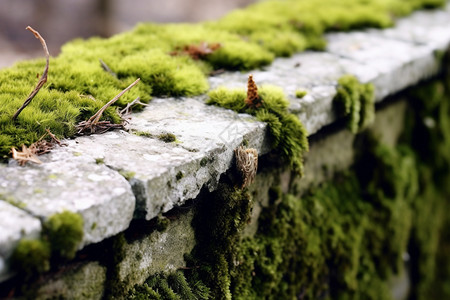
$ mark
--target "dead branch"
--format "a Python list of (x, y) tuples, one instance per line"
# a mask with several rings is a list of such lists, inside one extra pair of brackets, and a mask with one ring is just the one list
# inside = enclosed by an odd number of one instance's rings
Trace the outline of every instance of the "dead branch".
[(137, 97), (136, 99), (126, 105), (126, 107), (119, 111), (119, 114), (121, 118), (123, 118), (132, 113), (132, 108), (136, 105), (148, 106), (149, 105), (141, 102), (140, 101), (140, 97)]
[(14, 159), (18, 162), (18, 164), (22, 166), (26, 164), (28, 162), (32, 162), (37, 164), (41, 164), (42, 162), (38, 159), (36, 155), (35, 150), (31, 145), (30, 148), (29, 148), (24, 145), (22, 145), (22, 151), (17, 150), (14, 148), (11, 149), (12, 157)]
[[(50, 152), (55, 146), (57, 143), (60, 147), (66, 145), (64, 144), (48, 129), (46, 129), (47, 133), (42, 136), (37, 142), (33, 143), (30, 147), (36, 155), (41, 155)], [(43, 139), (48, 135), (49, 137), (50, 135), (50, 140)]]
[(101, 59), (99, 59), (99, 61), (104, 71), (105, 71), (114, 77), (118, 78), (117, 77), (117, 74), (111, 70), (107, 64)]
[(139, 78), (131, 84), (116, 96), (107, 103), (94, 114), (89, 120), (80, 122), (77, 126), (78, 132), (76, 133), (82, 135), (84, 134), (103, 133), (109, 130), (109, 129), (120, 128), (124, 125), (120, 124), (114, 124), (107, 121), (103, 121), (99, 122), (99, 118), (100, 119), (104, 111), (118, 100), (123, 94), (129, 90), (139, 82), (141, 78)]
[(35, 30), (29, 26), (27, 26), (26, 29), (32, 32), (35, 36), (41, 43), (43, 47), (46, 57), (46, 65), (43, 73), (37, 84), (37, 85), (34, 89), (29, 95), (21, 107), (17, 110), (15, 114), (13, 115), (12, 120), (16, 120), (18, 116), (21, 112), (32, 100), (47, 81), (47, 77), (49, 66), (49, 54), (47, 46), (45, 41), (39, 33)]
[[(18, 161), (19, 165), (23, 166), (28, 162), (32, 162), (38, 164), (42, 163), (37, 156), (50, 152), (55, 146), (57, 144), (60, 146), (65, 146), (49, 129), (46, 129), (47, 133), (40, 137), (39, 140), (27, 147), (24, 144), (21, 151), (17, 150), (13, 147), (11, 151), (13, 159)], [(50, 140), (43, 139), (47, 136), (50, 136)]]

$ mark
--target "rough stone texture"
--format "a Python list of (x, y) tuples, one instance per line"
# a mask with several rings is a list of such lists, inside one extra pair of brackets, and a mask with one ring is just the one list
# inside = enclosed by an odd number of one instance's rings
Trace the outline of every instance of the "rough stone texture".
[[(0, 169), (0, 194), (16, 203), (19, 203), (21, 208), (32, 215), (45, 219), (54, 214), (66, 210), (80, 214), (84, 220), (84, 236), (81, 246), (88, 244), (98, 242), (109, 236), (114, 235), (128, 228), (130, 222), (132, 218), (135, 206), (135, 199), (130, 187), (124, 178), (117, 173), (103, 165), (96, 164), (94, 159), (80, 155), (68, 147), (62, 147), (42, 157), (43, 164), (20, 167), (15, 163)], [(6, 231), (14, 230), (14, 227), (6, 227)]]
[[(33, 217), (16, 207), (4, 201), (0, 201), (0, 282), (6, 279), (12, 274), (9, 265), (9, 259), (18, 243), (20, 239), (25, 238), (32, 239), (40, 237), (41, 227), (41, 223), (38, 219)], [(0, 192), (0, 200), (9, 200), (3, 196)]]
[(194, 229), (190, 226), (193, 217), (193, 213), (191, 210), (189, 213), (178, 216), (178, 219), (172, 221), (164, 232), (155, 232), (143, 238), (125, 246), (123, 250), (125, 254), (123, 259), (118, 266), (118, 279), (125, 284), (125, 286), (131, 287), (137, 284), (141, 284), (150, 276), (159, 272), (170, 272), (186, 266), (184, 259), (184, 254), (191, 252), (195, 244)]
[[(137, 201), (137, 216), (145, 215), (146, 219), (150, 219), (162, 212), (166, 212), (178, 204), (182, 204), (185, 200), (195, 198), (205, 184), (212, 191), (221, 176), (231, 166), (234, 150), (246, 139), (251, 147), (257, 148), (262, 155), (269, 150), (265, 145), (265, 125), (246, 115), (238, 115), (231, 111), (212, 106), (206, 106), (203, 102), (193, 99), (161, 99), (152, 101), (151, 106), (143, 112), (134, 115), (127, 127), (133, 134), (122, 131), (115, 131), (100, 135), (79, 138), (71, 142), (69, 148), (83, 156), (101, 157), (107, 166), (120, 171), (128, 177), (135, 193)], [(177, 141), (168, 143), (160, 140), (157, 136), (168, 133), (174, 134)]]
[(46, 279), (44, 283), (38, 288), (34, 299), (39, 300), (62, 299), (97, 300), (102, 299), (106, 277), (106, 268), (100, 265), (96, 262), (89, 262), (67, 267), (67, 270), (56, 274)]

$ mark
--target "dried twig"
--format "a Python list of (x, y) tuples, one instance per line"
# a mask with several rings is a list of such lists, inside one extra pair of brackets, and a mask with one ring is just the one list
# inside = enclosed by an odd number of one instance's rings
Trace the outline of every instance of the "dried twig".
[(23, 166), (24, 165), (28, 162), (32, 162), (37, 164), (41, 164), (42, 162), (37, 158), (34, 147), (32, 147), (34, 144), (29, 148), (24, 145), (22, 145), (22, 151), (17, 150), (14, 148), (11, 149), (12, 157), (17, 161), (19, 165)]
[(117, 74), (111, 70), (107, 64), (101, 59), (99, 59), (99, 61), (104, 71), (108, 72), (112, 76), (117, 78)]
[(21, 112), (32, 100), (47, 81), (47, 77), (49, 65), (49, 54), (47, 46), (45, 41), (39, 33), (35, 30), (29, 26), (27, 26), (26, 29), (32, 32), (35, 36), (41, 43), (43, 47), (46, 57), (46, 65), (44, 71), (35, 88), (29, 95), (21, 107), (17, 110), (15, 114), (13, 115), (12, 120), (16, 120), (18, 116)]
[[(46, 129), (47, 133), (40, 138), (37, 142), (33, 143), (30, 147), (30, 149), (33, 149), (35, 154), (40, 155), (50, 152), (55, 146), (57, 143), (60, 147), (61, 146), (65, 145), (48, 129)], [(44, 139), (47, 135), (51, 137), (49, 141)]]
[(123, 118), (132, 113), (132, 108), (136, 105), (148, 106), (149, 105), (141, 102), (140, 101), (140, 97), (137, 97), (136, 99), (126, 105), (126, 107), (119, 111), (119, 115)]
[(140, 81), (140, 77), (136, 81), (131, 84), (116, 96), (107, 103), (94, 114), (89, 120), (80, 122), (77, 126), (78, 131), (77, 133), (81, 135), (85, 134), (102, 133), (114, 128), (120, 128), (124, 125), (120, 124), (114, 124), (109, 121), (99, 121), (103, 113), (106, 109), (117, 101), (123, 94), (129, 90)]
[[(50, 152), (55, 146), (57, 144), (61, 146), (65, 145), (48, 129), (46, 129), (47, 133), (42, 136), (38, 141), (30, 145), (30, 147), (22, 146), (22, 150), (20, 151), (12, 147), (11, 151), (13, 159), (18, 161), (19, 165), (24, 166), (27, 162), (31, 162), (39, 164), (42, 163), (37, 156)], [(44, 139), (47, 135), (50, 136), (50, 141)]]

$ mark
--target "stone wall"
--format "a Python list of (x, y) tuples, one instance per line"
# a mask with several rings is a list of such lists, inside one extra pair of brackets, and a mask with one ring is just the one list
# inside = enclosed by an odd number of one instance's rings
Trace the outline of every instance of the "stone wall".
[[(307, 129), (310, 148), (305, 158), (303, 178), (292, 171), (272, 149), (268, 125), (248, 115), (205, 104), (205, 97), (154, 99), (142, 112), (134, 114), (124, 130), (75, 138), (42, 157), (43, 164), (20, 167), (14, 160), (0, 166), (0, 297), (39, 299), (121, 299), (159, 299), (220, 299), (299, 298), (406, 299), (410, 290), (413, 298), (439, 297), (440, 286), (435, 273), (445, 277), (446, 268), (435, 268), (435, 258), (445, 266), (448, 259), (440, 246), (449, 244), (437, 234), (449, 221), (443, 212), (448, 208), (448, 150), (449, 85), (444, 56), (450, 41), (450, 7), (438, 11), (418, 12), (400, 21), (391, 29), (327, 34), (327, 51), (301, 53), (288, 58), (279, 58), (265, 69), (251, 72), (258, 85), (269, 83), (281, 87), (290, 101), (289, 112), (296, 115)], [(356, 134), (346, 129), (349, 120), (336, 112), (334, 100), (339, 88), (339, 79), (350, 73), (362, 82), (373, 84), (377, 107), (375, 120), (370, 127)], [(241, 145), (259, 151), (259, 167), (255, 182), (247, 188), (241, 189), (234, 150)], [(51, 250), (58, 254), (48, 257), (45, 246), (52, 239), (57, 216), (68, 211), (73, 218), (66, 231), (75, 237), (80, 229), (83, 234), (79, 240), (67, 238), (68, 248)], [(245, 87), (249, 73), (227, 72), (209, 79), (212, 87)], [(301, 88), (307, 95), (299, 98), (294, 95)], [(160, 138), (168, 133), (176, 138), (170, 141)], [(32, 255), (19, 257), (17, 248)], [(79, 226), (73, 214), (83, 219)], [(26, 240), (34, 242), (24, 246)]]

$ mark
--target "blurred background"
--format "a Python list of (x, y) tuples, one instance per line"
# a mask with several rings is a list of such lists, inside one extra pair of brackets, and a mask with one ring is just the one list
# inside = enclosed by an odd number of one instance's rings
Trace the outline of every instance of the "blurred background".
[(42, 47), (30, 32), (24, 29), (29, 25), (40, 32), (46, 41), (51, 55), (55, 56), (59, 53), (61, 45), (68, 41), (78, 37), (86, 38), (93, 36), (100, 36), (107, 37), (119, 32), (131, 29), (137, 22), (194, 22), (217, 19), (233, 9), (245, 6), (257, 0), (134, 0), (130, 1), (124, 0), (0, 0), (0, 68), (7, 67), (19, 60), (36, 57), (43, 57)]

